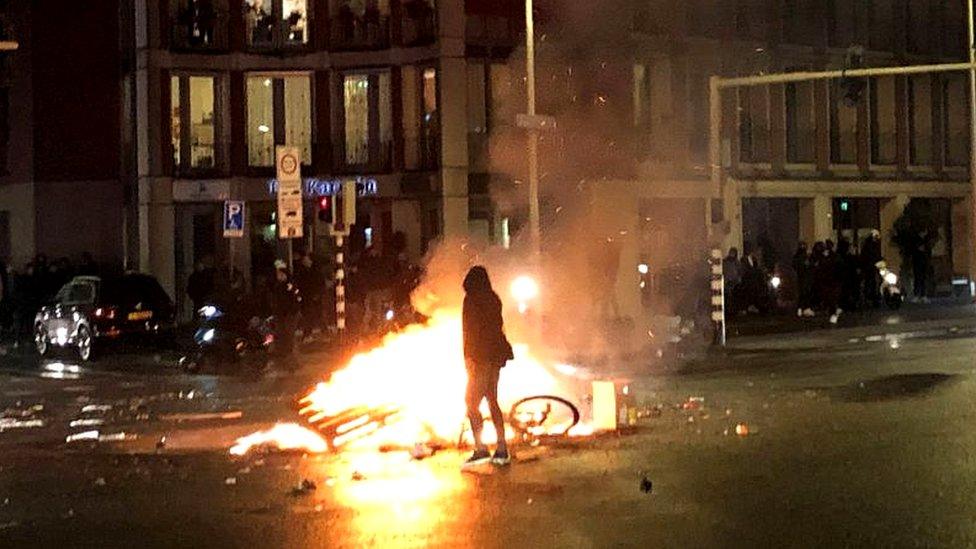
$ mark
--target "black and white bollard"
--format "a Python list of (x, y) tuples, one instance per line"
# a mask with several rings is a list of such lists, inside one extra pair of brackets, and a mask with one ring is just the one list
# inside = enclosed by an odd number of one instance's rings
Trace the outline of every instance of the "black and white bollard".
[(711, 272), (710, 282), (711, 294), (711, 317), (713, 328), (713, 344), (724, 346), (726, 342), (725, 292), (724, 289), (723, 256), (721, 249), (717, 248), (711, 250), (710, 264)]
[(336, 301), (335, 305), (337, 334), (341, 339), (346, 328), (346, 311), (345, 288), (345, 279), (344, 256), (343, 250), (344, 238), (342, 235), (336, 235), (335, 240), (336, 245), (335, 266), (335, 293)]

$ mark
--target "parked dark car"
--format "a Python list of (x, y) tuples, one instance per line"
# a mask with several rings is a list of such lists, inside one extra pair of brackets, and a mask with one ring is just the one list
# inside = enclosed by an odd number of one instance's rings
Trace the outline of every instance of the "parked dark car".
[(105, 343), (141, 338), (161, 344), (173, 335), (174, 323), (174, 306), (169, 297), (154, 277), (145, 274), (129, 273), (116, 277), (101, 277), (79, 276), (64, 285), (51, 302), (40, 309), (34, 321), (34, 341), (37, 352), (43, 356), (50, 352), (53, 347), (75, 348), (83, 361), (91, 361)]

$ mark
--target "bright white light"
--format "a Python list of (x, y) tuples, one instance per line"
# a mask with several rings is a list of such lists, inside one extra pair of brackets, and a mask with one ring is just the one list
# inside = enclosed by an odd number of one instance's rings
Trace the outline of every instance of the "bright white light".
[(527, 302), (536, 298), (539, 293), (539, 287), (536, 281), (531, 276), (523, 275), (514, 279), (511, 284), (511, 294), (514, 299), (521, 303)]
[(212, 329), (208, 329), (203, 335), (202, 338), (204, 342), (209, 342), (213, 340), (215, 336), (215, 330), (211, 328)]
[(81, 368), (76, 365), (65, 364), (58, 362), (55, 362), (44, 365), (44, 370), (51, 372), (64, 373), (64, 372), (77, 374), (81, 372)]
[(266, 87), (270, 87), (272, 83), (272, 79), (268, 78), (264, 80), (264, 84)]
[(264, 124), (262, 124), (258, 126), (258, 131), (262, 133), (269, 133), (270, 131), (270, 127)]
[(391, 309), (386, 311), (385, 317), (387, 321), (392, 321), (394, 318), (394, 311)]
[(578, 373), (578, 368), (572, 365), (561, 363), (554, 365), (555, 369), (560, 373), (567, 376), (574, 376)]
[(649, 267), (646, 263), (642, 263), (638, 265), (637, 269), (640, 274), (645, 275), (649, 273)]
[(56, 333), (56, 337), (58, 345), (62, 346), (67, 343), (68, 336), (68, 332), (67, 328), (57, 328)]
[(207, 305), (199, 309), (199, 314), (205, 318), (210, 319), (217, 315), (219, 311), (215, 306), (211, 305)]
[(883, 276), (886, 283), (890, 285), (896, 285), (898, 282), (898, 276), (894, 273), (888, 270)]
[(782, 282), (781, 278), (778, 276), (773, 276), (770, 282), (771, 286), (775, 289), (777, 289), (781, 286)]

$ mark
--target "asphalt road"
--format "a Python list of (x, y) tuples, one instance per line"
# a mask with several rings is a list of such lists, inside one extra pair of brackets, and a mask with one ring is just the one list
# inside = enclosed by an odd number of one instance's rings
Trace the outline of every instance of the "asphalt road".
[[(664, 375), (639, 364), (620, 365), (632, 378), (633, 397), (646, 408), (659, 407), (662, 412), (640, 421), (633, 432), (546, 446), (518, 448), (518, 459), (509, 469), (460, 473), (461, 453), (449, 451), (419, 462), (402, 453), (313, 456), (278, 453), (231, 458), (226, 451), (236, 437), (280, 420), (294, 420), (293, 397), (320, 375), (318, 359), (309, 357), (299, 374), (243, 380), (230, 377), (184, 376), (152, 356), (123, 356), (93, 368), (0, 357), (0, 444), (0, 546), (161, 547), (354, 547), (364, 546), (591, 547), (976, 546), (976, 407), (976, 342), (969, 319), (918, 329), (907, 323), (880, 330), (827, 332), (762, 339), (703, 360), (693, 373)], [(65, 436), (88, 429), (118, 440), (65, 442)], [(704, 399), (700, 408), (681, 409), (690, 396)], [(315, 482), (314, 490), (294, 490), (304, 478)], [(103, 420), (101, 425), (70, 424), (80, 419)], [(746, 437), (734, 434), (739, 423), (749, 427)], [(645, 477), (651, 485), (649, 494), (640, 487)]]

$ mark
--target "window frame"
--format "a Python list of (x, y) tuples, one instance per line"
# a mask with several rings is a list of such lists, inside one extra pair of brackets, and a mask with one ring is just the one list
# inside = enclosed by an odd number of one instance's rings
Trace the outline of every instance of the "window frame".
[[(285, 99), (285, 78), (294, 77), (308, 77), (309, 89), (309, 126), (310, 130), (308, 159), (301, 162), (302, 168), (311, 171), (314, 167), (314, 154), (317, 137), (315, 103), (315, 79), (314, 71), (257, 71), (244, 73), (244, 89), (245, 105), (244, 109), (245, 125), (245, 131), (244, 135), (247, 172), (253, 174), (263, 174), (275, 169), (274, 162), (274, 147), (285, 143), (286, 131), (287, 107)], [(255, 165), (251, 163), (251, 156), (249, 132), (251, 127), (248, 111), (249, 91), (249, 82), (253, 79), (270, 79), (272, 83), (272, 112), (273, 126), (271, 130), (272, 138), (271, 165)]]
[[(417, 97), (419, 104), (417, 112), (419, 116), (418, 124), (419, 169), (423, 171), (439, 169), (440, 163), (442, 134), (441, 113), (441, 77), (438, 63), (434, 62), (416, 64), (417, 74)], [(435, 95), (436, 131), (435, 142), (430, 144), (427, 134), (424, 130), (426, 110), (424, 90), (425, 82), (425, 73), (429, 70), (433, 70), (435, 74)]]
[(235, 0), (212, 0), (214, 12), (213, 35), (211, 43), (207, 44), (192, 44), (190, 38), (182, 32), (183, 23), (180, 21), (182, 8), (181, 4), (188, 3), (189, 0), (169, 0), (169, 33), (171, 49), (191, 51), (224, 51), (228, 49), (229, 24), (230, 4)]
[[(246, 13), (243, 19), (244, 39), (245, 49), (251, 51), (289, 51), (302, 52), (309, 51), (313, 48), (314, 8), (315, 0), (303, 0), (305, 4), (305, 38), (303, 42), (291, 42), (286, 39), (287, 31), (283, 12), (284, 0), (267, 0), (271, 5), (271, 14), (273, 21), (271, 39), (270, 43), (253, 43), (251, 29), (248, 25)], [(240, 0), (243, 4), (242, 9), (247, 10), (249, 6), (248, 0)]]
[[(170, 71), (169, 115), (170, 119), (170, 149), (172, 149), (172, 91), (172, 79), (179, 79), (179, 98), (180, 124), (179, 147), (179, 163), (176, 162), (175, 150), (170, 150), (167, 160), (172, 167), (172, 171), (177, 177), (190, 178), (208, 177), (226, 173), (228, 163), (226, 123), (224, 93), (227, 86), (225, 74), (205, 71), (180, 71)], [(189, 81), (195, 77), (211, 78), (213, 82), (213, 104), (214, 162), (212, 167), (202, 168), (192, 166), (191, 104)]]
[[(388, 66), (380, 67), (352, 68), (336, 71), (337, 97), (339, 123), (335, 129), (334, 142), (338, 145), (334, 163), (338, 169), (346, 173), (389, 173), (393, 170), (392, 151), (397, 132), (401, 130), (393, 119), (394, 102), (401, 99), (393, 94), (393, 68)], [(350, 164), (347, 159), (347, 149), (348, 145), (346, 137), (347, 109), (345, 101), (345, 85), (347, 77), (356, 76), (376, 77), (378, 79), (385, 73), (389, 78), (390, 110), (389, 114), (391, 133), (389, 143), (384, 144), (381, 133), (375, 136), (367, 132), (368, 157), (365, 164)], [(375, 138), (378, 143), (376, 148), (379, 152), (379, 158), (373, 158), (372, 152), (374, 147), (368, 143)], [(367, 95), (367, 115), (373, 110)], [(422, 109), (423, 97), (419, 97), (418, 115)], [(418, 81), (418, 94), (422, 87), (422, 76)], [(379, 102), (376, 109), (377, 115), (382, 116)], [(367, 126), (371, 130), (374, 125), (367, 120)], [(379, 121), (375, 126), (381, 128)], [(419, 68), (426, 65), (418, 65)], [(387, 151), (383, 152), (385, 146)]]

